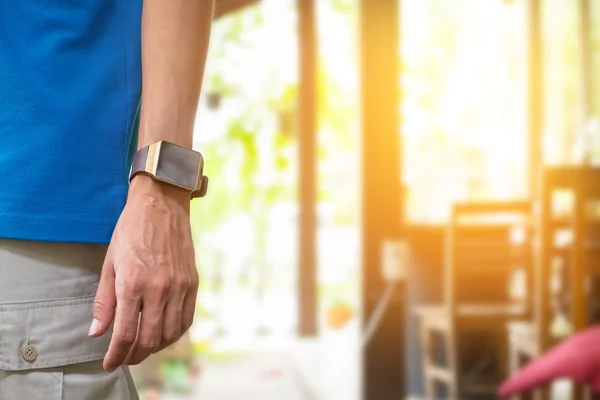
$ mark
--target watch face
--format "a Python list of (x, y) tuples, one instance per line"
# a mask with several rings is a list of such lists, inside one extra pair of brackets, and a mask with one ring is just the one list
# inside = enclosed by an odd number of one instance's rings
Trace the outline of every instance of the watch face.
[(155, 176), (161, 180), (167, 181), (191, 190), (195, 189), (198, 182), (198, 178), (201, 161), (201, 153), (178, 146), (168, 142), (162, 142)]

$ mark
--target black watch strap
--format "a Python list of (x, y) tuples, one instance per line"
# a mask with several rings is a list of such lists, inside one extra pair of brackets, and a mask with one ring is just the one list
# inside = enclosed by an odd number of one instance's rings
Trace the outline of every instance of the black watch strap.
[(132, 178), (139, 173), (146, 171), (146, 166), (149, 150), (149, 146), (146, 146), (136, 152), (133, 158), (132, 163), (129, 179), (131, 181)]

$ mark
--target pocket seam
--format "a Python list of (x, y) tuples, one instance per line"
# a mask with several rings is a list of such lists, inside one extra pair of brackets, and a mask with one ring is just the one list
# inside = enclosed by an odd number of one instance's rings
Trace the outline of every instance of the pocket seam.
[[(18, 370), (26, 371), (24, 370), (33, 370), (47, 368), (55, 368), (61, 366), (65, 366), (71, 364), (87, 362), (92, 361), (97, 361), (104, 358), (105, 352), (95, 352), (97, 353), (88, 354), (84, 356), (72, 357), (52, 357), (51, 361), (37, 362), (29, 367), (24, 367)], [(18, 362), (20, 358), (10, 358), (6, 357), (4, 361), (3, 359), (0, 364), (1, 368), (0, 369), (4, 369), (8, 371), (16, 371), (10, 368), (10, 366), (13, 362), (17, 361)], [(62, 365), (55, 364), (60, 362)], [(1, 396), (0, 400), (2, 400)]]
[(86, 296), (67, 298), (40, 300), (9, 303), (4, 303), (0, 304), (0, 313), (8, 311), (19, 311), (50, 308), (65, 307), (71, 307), (78, 306), (85, 303), (90, 299), (94, 299), (95, 295), (86, 295)]

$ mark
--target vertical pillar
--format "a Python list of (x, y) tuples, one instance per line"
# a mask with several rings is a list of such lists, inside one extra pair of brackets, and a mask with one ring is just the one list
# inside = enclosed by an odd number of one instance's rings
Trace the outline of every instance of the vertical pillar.
[(579, 36), (582, 72), (580, 81), (582, 98), (581, 121), (581, 134), (585, 135), (584, 147), (585, 145), (583, 163), (588, 165), (591, 161), (591, 152), (589, 136), (589, 128), (590, 118), (593, 114), (593, 70), (592, 65), (593, 55), (593, 50), (591, 42), (592, 38), (592, 29), (591, 0), (578, 0), (579, 28)]
[(316, 196), (316, 141), (317, 119), (317, 50), (315, 4), (315, 0), (297, 0), (297, 5), (299, 17), (299, 61), (300, 65), (298, 109), (299, 133), (299, 172), (300, 176), (299, 193), (299, 250), (298, 254), (299, 314), (299, 335), (305, 337), (315, 336), (318, 332), (317, 315), (316, 271), (317, 267), (316, 251), (317, 235)]
[[(550, 294), (548, 288), (550, 276), (550, 251), (553, 243), (550, 230), (551, 211), (549, 207), (551, 199), (551, 193), (544, 185), (544, 177), (549, 176), (544, 173), (543, 134), (543, 100), (544, 92), (543, 85), (544, 79), (543, 56), (542, 17), (542, 0), (527, 0), (528, 50), (528, 86), (527, 90), (528, 100), (528, 165), (530, 197), (542, 208), (536, 221), (539, 228), (539, 244), (534, 257), (534, 282), (533, 304), (536, 334), (538, 339), (538, 351), (543, 351), (551, 343), (548, 330), (551, 316), (549, 307), (550, 301)], [(536, 393), (537, 399), (549, 399), (549, 389), (546, 387)]]
[(528, 147), (529, 154), (528, 161), (529, 184), (531, 197), (537, 200), (541, 194), (541, 184), (544, 160), (542, 148), (543, 142), (543, 98), (544, 94), (543, 89), (544, 74), (543, 65), (542, 21), (541, 10), (542, 7), (541, 0), (528, 0), (527, 8), (528, 16), (528, 52), (529, 56), (528, 65)]
[[(385, 284), (381, 275), (381, 244), (384, 239), (398, 237), (402, 220), (401, 171), (400, 124), (399, 11), (399, 0), (360, 0), (360, 14), (361, 84), (362, 92), (361, 104), (362, 110), (362, 234), (363, 326), (372, 315), (377, 303), (384, 291)], [(363, 399), (405, 399), (404, 320), (404, 287), (401, 283), (396, 289), (394, 296), (381, 320), (379, 328), (363, 351)]]
[[(542, 111), (543, 91), (542, 93), (543, 73), (542, 63), (541, 0), (528, 0), (527, 4), (528, 20), (528, 118), (529, 180), (531, 198), (540, 202), (543, 208), (549, 208), (550, 195), (542, 187), (543, 175), (542, 130), (543, 115)], [(543, 209), (541, 213), (540, 223), (542, 239), (540, 249), (536, 252), (535, 269), (535, 297), (534, 301), (536, 321), (541, 350), (545, 347), (548, 341), (547, 326), (549, 322), (549, 310), (545, 309), (549, 302), (549, 294), (547, 290), (549, 275), (547, 258), (549, 242), (547, 242), (549, 232), (544, 231), (549, 227), (547, 222), (551, 217), (549, 209)]]

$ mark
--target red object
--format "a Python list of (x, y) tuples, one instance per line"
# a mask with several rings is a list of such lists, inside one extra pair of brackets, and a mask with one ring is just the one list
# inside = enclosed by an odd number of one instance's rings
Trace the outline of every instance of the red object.
[(262, 374), (262, 380), (278, 379), (282, 377), (283, 376), (283, 372), (282, 370), (277, 368), (274, 368), (267, 371)]
[(532, 390), (544, 385), (556, 379), (571, 379), (580, 383), (589, 385), (594, 392), (600, 393), (600, 326), (596, 326), (587, 329), (565, 340), (525, 366), (504, 382), (499, 391), (499, 396), (504, 397)]

